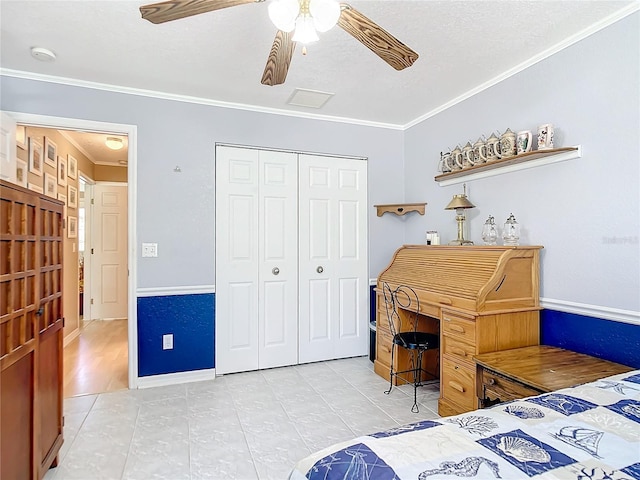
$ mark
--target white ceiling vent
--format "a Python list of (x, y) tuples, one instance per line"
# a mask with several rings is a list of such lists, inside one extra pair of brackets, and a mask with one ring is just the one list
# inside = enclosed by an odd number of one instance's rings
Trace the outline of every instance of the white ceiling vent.
[(335, 93), (322, 92), (320, 91), (301, 89), (295, 89), (287, 102), (288, 104), (293, 105), (314, 108), (321, 108)]

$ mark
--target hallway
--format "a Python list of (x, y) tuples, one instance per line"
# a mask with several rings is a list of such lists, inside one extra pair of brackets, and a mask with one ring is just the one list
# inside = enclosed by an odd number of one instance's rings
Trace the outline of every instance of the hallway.
[(128, 362), (127, 319), (104, 321), (97, 320), (86, 322), (79, 336), (70, 342), (64, 349), (64, 398), (82, 395), (111, 392), (128, 388)]

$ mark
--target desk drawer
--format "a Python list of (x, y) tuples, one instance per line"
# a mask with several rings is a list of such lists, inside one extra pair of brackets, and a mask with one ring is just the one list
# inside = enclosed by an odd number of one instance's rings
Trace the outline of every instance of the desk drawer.
[(503, 402), (510, 401), (530, 396), (538, 395), (542, 392), (496, 373), (490, 370), (482, 369), (479, 383), (480, 391), (476, 392), (478, 396), (485, 405), (490, 405)]
[(391, 362), (391, 358), (392, 338), (388, 330), (377, 328), (376, 349), (376, 360), (388, 367), (390, 366)]
[(442, 317), (441, 328), (444, 335), (450, 335), (456, 337), (474, 345), (476, 340), (476, 324), (473, 320), (442, 310)]
[(475, 370), (465, 364), (453, 361), (447, 358), (443, 358), (443, 363), (441, 387), (442, 391), (441, 393), (442, 397), (459, 405), (467, 410), (473, 410), (477, 408), (477, 399), (475, 389)]
[(442, 350), (444, 354), (457, 359), (460, 361), (465, 361), (473, 363), (473, 356), (476, 352), (475, 346), (458, 340), (447, 335), (443, 335), (442, 340)]

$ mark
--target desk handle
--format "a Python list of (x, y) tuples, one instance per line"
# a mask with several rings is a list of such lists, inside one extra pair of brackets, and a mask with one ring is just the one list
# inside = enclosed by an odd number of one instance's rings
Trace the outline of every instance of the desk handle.
[(462, 349), (457, 348), (453, 347), (454, 348), (450, 348), (451, 353), (452, 353), (459, 356), (466, 357), (467, 355), (466, 351), (465, 351)]
[(458, 383), (453, 381), (449, 381), (449, 386), (463, 393), (465, 392), (464, 386)]
[(456, 324), (452, 324), (448, 327), (453, 331), (455, 331), (461, 333), (465, 333), (465, 331), (464, 327), (461, 326)]
[(439, 298), (438, 302), (442, 304), (448, 305), (452, 305), (452, 300), (448, 298), (440, 297), (442, 298)]

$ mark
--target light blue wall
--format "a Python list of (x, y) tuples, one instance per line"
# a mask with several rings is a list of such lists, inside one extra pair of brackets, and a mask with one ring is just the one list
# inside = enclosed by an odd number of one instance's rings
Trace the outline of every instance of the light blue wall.
[(426, 199), (429, 203), (426, 217), (407, 224), (407, 243), (422, 243), (427, 229), (440, 230), (443, 243), (456, 237), (455, 212), (443, 210), (455, 193), (462, 193), (462, 185), (439, 187), (434, 181), (440, 151), (494, 131), (536, 129), (539, 124), (550, 122), (556, 126), (556, 146), (583, 145), (583, 158), (466, 183), (468, 196), (478, 208), (467, 210), (471, 240), (481, 244), (481, 228), (489, 214), (501, 225), (512, 211), (525, 231), (521, 243), (543, 245), (541, 294), (543, 298), (639, 312), (640, 305), (640, 13), (635, 13), (553, 56), (411, 128), (406, 132), (405, 151), (406, 201)]
[[(403, 227), (390, 229), (385, 221), (379, 221), (372, 206), (378, 203), (395, 203), (403, 201), (403, 134), (401, 130), (309, 119), (230, 109), (2, 76), (0, 80), (2, 110), (131, 125), (138, 126), (137, 234), (138, 246), (143, 242), (158, 242), (159, 257), (152, 259), (138, 257), (138, 287), (149, 288), (156, 287), (214, 285), (214, 198), (214, 155), (216, 142), (362, 157), (368, 158), (370, 276), (375, 277), (385, 266), (393, 251), (404, 241)], [(177, 164), (181, 167), (182, 174), (173, 173)]]

